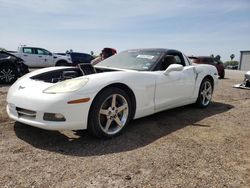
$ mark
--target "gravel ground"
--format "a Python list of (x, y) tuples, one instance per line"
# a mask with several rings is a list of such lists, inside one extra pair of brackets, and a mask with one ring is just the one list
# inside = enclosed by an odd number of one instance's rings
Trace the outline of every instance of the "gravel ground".
[(0, 182), (0, 187), (104, 187), (234, 187), (250, 187), (250, 126), (249, 122), (250, 110), (250, 90), (245, 90), (232, 88), (233, 84), (241, 83), (243, 79), (243, 72), (235, 71), (226, 71), (226, 79), (219, 80), (219, 84), (213, 98), (213, 103), (206, 109), (198, 109), (192, 106), (187, 106), (163, 112), (131, 122), (121, 136), (108, 140), (100, 140), (89, 136), (86, 132), (76, 133), (72, 131), (58, 132), (47, 131), (14, 122), (8, 118), (5, 111), (7, 86), (0, 86)]

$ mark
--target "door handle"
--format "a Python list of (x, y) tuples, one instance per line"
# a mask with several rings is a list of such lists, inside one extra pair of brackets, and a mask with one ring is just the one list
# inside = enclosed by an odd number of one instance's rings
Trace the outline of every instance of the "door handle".
[(37, 56), (41, 58), (43, 56)]
[(22, 55), (25, 56), (29, 56), (27, 55)]

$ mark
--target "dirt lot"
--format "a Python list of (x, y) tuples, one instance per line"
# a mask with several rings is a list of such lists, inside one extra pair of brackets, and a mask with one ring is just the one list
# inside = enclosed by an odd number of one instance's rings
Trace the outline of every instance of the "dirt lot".
[(54, 132), (42, 130), (14, 122), (8, 118), (5, 111), (7, 87), (0, 86), (0, 170), (0, 187), (132, 187), (250, 187), (250, 90), (233, 89), (231, 86), (242, 81), (244, 73), (236, 71), (226, 71), (226, 79), (219, 80), (218, 88), (214, 94), (213, 103), (206, 109), (198, 109), (192, 106), (187, 106), (162, 112), (148, 117), (133, 121), (121, 136), (110, 140), (99, 140), (90, 136), (85, 132), (80, 135), (70, 131), (64, 132)]

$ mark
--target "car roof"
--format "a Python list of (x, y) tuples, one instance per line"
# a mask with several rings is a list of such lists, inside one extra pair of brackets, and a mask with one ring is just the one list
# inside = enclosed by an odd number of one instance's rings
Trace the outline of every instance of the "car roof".
[(124, 50), (127, 51), (131, 51), (135, 50), (133, 51), (140, 50), (157, 51), (165, 53), (168, 52), (175, 52), (182, 53), (179, 51), (174, 49), (160, 48), (136, 48), (138, 49), (134, 49)]
[(42, 49), (46, 49), (42, 47), (38, 47), (28, 46), (21, 46), (18, 48), (22, 47), (20, 48), (31, 48)]

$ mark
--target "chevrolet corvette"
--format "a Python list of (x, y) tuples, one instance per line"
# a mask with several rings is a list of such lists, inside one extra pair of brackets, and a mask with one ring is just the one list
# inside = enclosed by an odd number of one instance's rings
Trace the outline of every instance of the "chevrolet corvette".
[(214, 66), (202, 64), (198, 65), (191, 64), (188, 58), (179, 51), (171, 49), (133, 49), (121, 52), (99, 63), (94, 67), (90, 64), (82, 64), (77, 67), (53, 67), (36, 70), (20, 78), (10, 87), (7, 97), (7, 112), (10, 118), (14, 120), (25, 124), (43, 129), (52, 130), (81, 130), (86, 129), (93, 135), (98, 137), (107, 138), (116, 136), (120, 134), (131, 120), (150, 115), (165, 110), (194, 103), (197, 107), (205, 108), (210, 104), (213, 92), (218, 80), (218, 73)]

